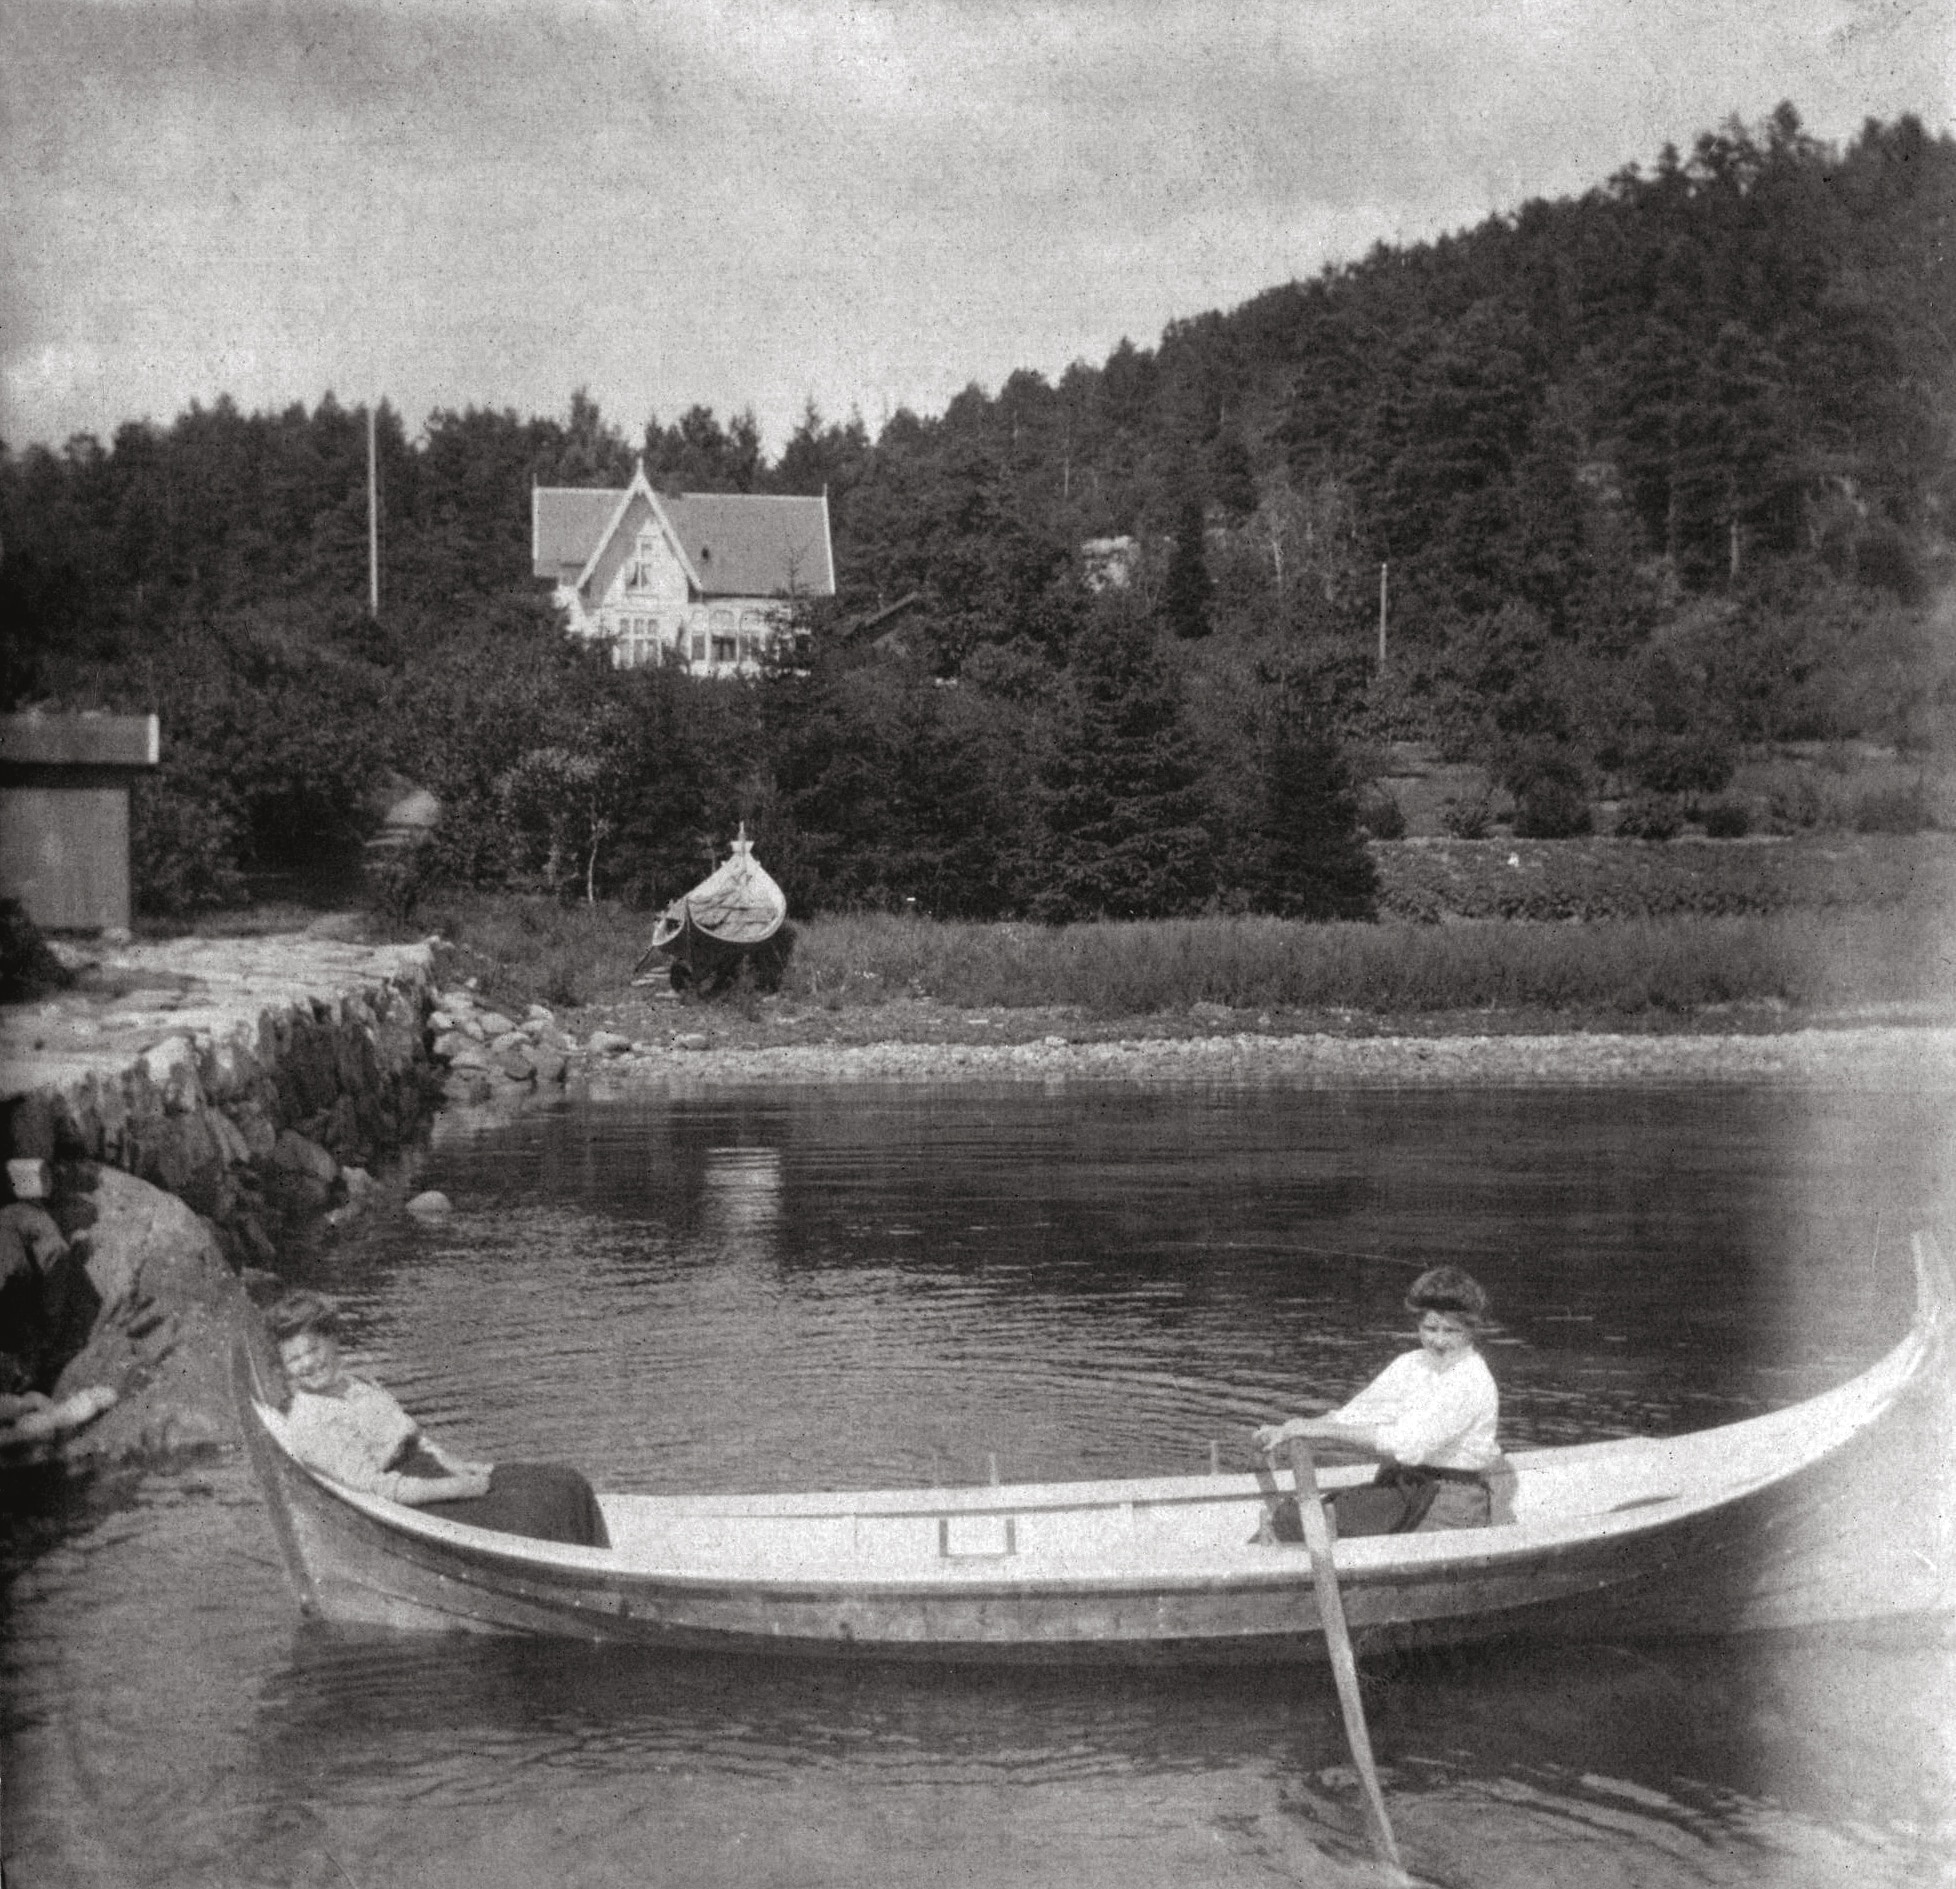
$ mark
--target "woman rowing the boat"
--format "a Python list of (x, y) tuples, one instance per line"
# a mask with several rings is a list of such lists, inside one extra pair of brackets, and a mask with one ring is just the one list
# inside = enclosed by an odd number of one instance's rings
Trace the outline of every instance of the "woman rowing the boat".
[(291, 1452), (311, 1467), (354, 1489), (473, 1526), (538, 1539), (595, 1547), (610, 1546), (601, 1510), (588, 1481), (574, 1469), (555, 1464), (483, 1463), (457, 1457), (431, 1443), (401, 1405), (384, 1389), (343, 1369), (333, 1306), (319, 1294), (300, 1290), (280, 1298), (266, 1314), (292, 1394), (284, 1421)]
[[(1477, 1345), (1487, 1317), (1487, 1293), (1459, 1267), (1444, 1266), (1422, 1273), (1407, 1294), (1406, 1307), (1418, 1313), (1420, 1349), (1403, 1354), (1353, 1399), (1322, 1418), (1295, 1418), (1256, 1430), (1256, 1442), (1268, 1452), (1293, 1436), (1334, 1443), (1379, 1459), (1380, 1467), (1371, 1482), (1335, 1492), (1325, 1501), (1340, 1537), (1484, 1526), (1492, 1519), (1489, 1473), (1501, 1462), (1497, 1442), (1498, 1390)], [(1300, 1527), (1293, 1513), (1278, 1520), (1278, 1535), (1300, 1539)]]

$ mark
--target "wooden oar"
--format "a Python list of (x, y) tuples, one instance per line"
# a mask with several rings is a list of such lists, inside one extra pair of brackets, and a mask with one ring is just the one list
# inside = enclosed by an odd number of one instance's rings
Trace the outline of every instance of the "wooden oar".
[(1347, 1738), (1363, 1786), (1369, 1831), (1376, 1852), (1394, 1883), (1410, 1885), (1387, 1814), (1364, 1713), (1356, 1663), (1334, 1564), (1332, 1537), (1317, 1483), (1314, 1460), (1308, 1439), (1293, 1436), (1287, 1443), (1287, 1458), (1295, 1477), (1297, 1501), (1312, 1572), (1314, 1589), (1338, 1690)]

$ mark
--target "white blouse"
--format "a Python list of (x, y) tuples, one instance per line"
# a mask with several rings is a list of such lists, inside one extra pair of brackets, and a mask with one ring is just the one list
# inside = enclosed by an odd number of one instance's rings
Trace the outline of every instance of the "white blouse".
[(418, 1425), (388, 1392), (366, 1380), (347, 1376), (336, 1393), (330, 1395), (294, 1390), (285, 1421), (286, 1434), (294, 1453), (308, 1465), (353, 1488), (397, 1501), (404, 1486), (417, 1480), (386, 1468), (403, 1446), (418, 1434)]
[(1364, 1390), (1331, 1415), (1333, 1419), (1376, 1426), (1381, 1450), (1402, 1464), (1481, 1472), (1492, 1465), (1500, 1454), (1496, 1438), (1499, 1398), (1495, 1381), (1478, 1351), (1465, 1351), (1444, 1362), (1423, 1348), (1399, 1356)]

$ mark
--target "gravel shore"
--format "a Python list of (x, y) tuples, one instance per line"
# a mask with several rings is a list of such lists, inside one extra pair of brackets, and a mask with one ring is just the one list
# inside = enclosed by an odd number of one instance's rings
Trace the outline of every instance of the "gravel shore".
[(724, 1043), (682, 1028), (665, 1041), (642, 1041), (584, 1065), (583, 1081), (594, 1095), (726, 1085), (876, 1081), (1145, 1081), (1274, 1082), (1328, 1086), (1418, 1086), (1761, 1083), (1937, 1090), (1956, 1086), (1956, 1028), (1946, 1024), (1848, 1025), (1769, 1032), (1702, 1034), (1620, 1034), (1598, 1033), (1383, 1035), (1243, 1032), (1171, 1036), (1129, 1035), (1072, 1041), (1062, 1032), (1010, 1043), (901, 1040), (756, 1044)]

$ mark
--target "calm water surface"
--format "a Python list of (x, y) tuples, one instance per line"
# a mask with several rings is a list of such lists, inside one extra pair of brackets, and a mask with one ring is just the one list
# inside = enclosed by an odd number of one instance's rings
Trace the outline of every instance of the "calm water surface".
[[(696, 1491), (983, 1478), (1182, 1472), (1248, 1461), (1247, 1426), (1362, 1383), (1408, 1339), (1400, 1297), (1418, 1267), (1451, 1258), (1487, 1281), (1503, 1323), (1489, 1345), (1511, 1444), (1698, 1428), (1810, 1394), (1869, 1362), (1906, 1323), (1905, 1233), (1948, 1199), (1948, 1096), (1565, 1091), (1420, 1093), (1077, 1086), (793, 1089), (567, 1109), (491, 1130), (446, 1123), (421, 1177), (458, 1205), (440, 1230), (391, 1223), (301, 1263), (348, 1306), (353, 1360), (472, 1453), (570, 1457), (609, 1487)], [(1324, 1674), (1128, 1675), (804, 1667), (321, 1629), (299, 1623), (243, 1461), (231, 1455), (15, 1523), (9, 1555), (5, 1783), (7, 1885), (711, 1885), (1240, 1886), (1370, 1880), (1334, 1696)], [(1956, 1653), (1925, 1629), (1474, 1654), (1367, 1664), (1371, 1724), (1401, 1841), (1420, 1878), (1445, 1885), (1902, 1884), (1956, 1880)], [(1869, 1529), (1893, 1572), (1921, 1531), (1899, 1510)]]

